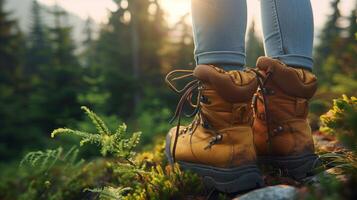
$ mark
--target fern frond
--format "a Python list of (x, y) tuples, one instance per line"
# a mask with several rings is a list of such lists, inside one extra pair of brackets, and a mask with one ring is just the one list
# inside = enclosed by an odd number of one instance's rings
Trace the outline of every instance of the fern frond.
[(51, 137), (54, 137), (59, 134), (66, 134), (79, 136), (81, 138), (80, 145), (83, 145), (87, 143), (94, 143), (99, 145), (101, 154), (105, 156), (110, 153), (120, 158), (127, 160), (132, 160), (135, 154), (134, 149), (136, 147), (140, 140), (141, 133), (139, 132), (133, 133), (131, 137), (127, 138), (124, 138), (127, 128), (126, 124), (120, 124), (114, 133), (109, 130), (102, 119), (100, 118), (93, 112), (86, 107), (83, 106), (82, 108), (91, 119), (93, 123), (97, 128), (98, 132), (94, 134), (82, 131), (74, 130), (66, 128), (60, 128), (55, 130), (51, 133)]
[(60, 129), (56, 129), (51, 133), (51, 137), (53, 138), (58, 135), (61, 134), (66, 134), (73, 135), (81, 137), (80, 145), (82, 146), (83, 145), (87, 143), (99, 143), (100, 139), (101, 141), (100, 135), (88, 133), (88, 132), (79, 131), (66, 128), (58, 128)]
[(108, 127), (105, 124), (102, 119), (95, 114), (95, 113), (85, 106), (82, 106), (81, 109), (84, 110), (87, 115), (91, 120), (92, 122), (95, 126), (97, 130), (100, 134), (110, 134)]
[(127, 145), (128, 152), (131, 154), (126, 156), (126, 157), (130, 157), (131, 158), (135, 156), (135, 152), (132, 150), (139, 144), (141, 136), (141, 132), (136, 132), (134, 133), (133, 133), (132, 137), (129, 139), (128, 140), (126, 145)]
[(125, 133), (127, 129), (127, 125), (124, 123), (122, 124), (120, 124), (116, 130), (115, 133), (116, 134), (121, 135), (119, 134)]
[(63, 150), (60, 146), (59, 148), (55, 149), (50, 149), (45, 151), (41, 151), (31, 152), (25, 155), (25, 157), (21, 160), (20, 165), (20, 167), (31, 167), (31, 168), (42, 172), (50, 170), (54, 166), (59, 164), (63, 164), (65, 170), (66, 169), (68, 168), (75, 169), (81, 166), (84, 162), (84, 160), (77, 161), (78, 149), (74, 147), (72, 147), (69, 151), (65, 152)]
[(102, 189), (98, 188), (92, 189), (84, 189), (84, 191), (90, 191), (88, 192), (98, 193), (100, 194), (99, 199), (102, 200), (115, 200), (122, 199), (124, 193), (129, 191), (133, 189), (129, 187), (120, 187), (116, 188), (112, 187), (105, 187)]
[(51, 168), (57, 162), (61, 155), (63, 151), (63, 150), (60, 146), (58, 149), (52, 150), (46, 150), (45, 152), (41, 151), (31, 152), (26, 155), (25, 156), (21, 161), (20, 163), (20, 167), (24, 167), (26, 165), (33, 167), (37, 167), (40, 170), (47, 170)]

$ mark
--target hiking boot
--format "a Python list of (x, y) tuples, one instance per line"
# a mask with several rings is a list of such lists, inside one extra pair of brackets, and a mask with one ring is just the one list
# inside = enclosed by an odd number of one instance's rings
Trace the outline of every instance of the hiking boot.
[(259, 71), (259, 88), (253, 99), (254, 117), (253, 129), (254, 141), (259, 163), (271, 165), (278, 169), (282, 175), (291, 177), (296, 180), (301, 180), (309, 176), (313, 175), (313, 170), (319, 163), (318, 157), (314, 153), (314, 145), (310, 127), (307, 120), (308, 110), (308, 101), (314, 94), (317, 88), (317, 80), (314, 74), (305, 69), (294, 68), (286, 65), (278, 60), (265, 57), (260, 57), (257, 62), (257, 67)]
[[(181, 91), (174, 87), (169, 79), (173, 75), (182, 71), (175, 71), (169, 74), (166, 79), (171, 88), (182, 95), (177, 107), (174, 119), (178, 117), (178, 125), (170, 130), (166, 139), (166, 147), (165, 151), (170, 163), (177, 162), (182, 170), (189, 170), (194, 172), (201, 176), (205, 185), (209, 188), (228, 193), (232, 193), (249, 190), (263, 185), (261, 174), (256, 164), (256, 155), (253, 142), (253, 136), (251, 126), (253, 118), (251, 105), (251, 100), (257, 88), (257, 82), (255, 73), (250, 71), (233, 71), (227, 72), (214, 66), (208, 65), (199, 65), (192, 71), (183, 71), (189, 73), (171, 80), (176, 80), (186, 77), (191, 76), (195, 79), (188, 83)], [(191, 115), (195, 115), (194, 120), (187, 126), (180, 126), (180, 118), (185, 103), (192, 106), (196, 109)], [(194, 103), (191, 99), (197, 99)], [(198, 92), (194, 95), (194, 91)]]

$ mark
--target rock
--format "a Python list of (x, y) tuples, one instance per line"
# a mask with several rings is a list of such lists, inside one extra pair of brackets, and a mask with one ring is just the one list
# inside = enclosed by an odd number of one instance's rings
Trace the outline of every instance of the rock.
[(286, 200), (297, 199), (298, 197), (298, 189), (294, 187), (286, 185), (278, 185), (276, 186), (271, 186), (260, 189), (255, 190), (245, 194), (241, 196), (239, 196), (232, 200)]

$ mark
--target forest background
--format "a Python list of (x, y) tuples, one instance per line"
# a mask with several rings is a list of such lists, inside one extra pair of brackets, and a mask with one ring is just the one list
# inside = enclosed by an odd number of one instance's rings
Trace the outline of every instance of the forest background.
[[(190, 69), (194, 68), (192, 31), (189, 15), (185, 15), (173, 26), (169, 26), (160, 3), (155, 0), (114, 0), (118, 8), (110, 12), (107, 22), (101, 25), (98, 32), (94, 31), (93, 22), (89, 17), (83, 29), (84, 38), (78, 46), (73, 37), (73, 26), (68, 21), (68, 13), (59, 6), (44, 7), (36, 1), (32, 3), (29, 32), (25, 32), (19, 28), (17, 19), (13, 17), (12, 11), (5, 9), (5, 0), (0, 0), (0, 165), (1, 171), (17, 166), (20, 160), (27, 152), (37, 150), (61, 146), (68, 149), (79, 142), (76, 138), (63, 136), (56, 140), (50, 138), (51, 131), (59, 127), (68, 127), (92, 132), (94, 130), (79, 108), (84, 105), (92, 109), (107, 122), (109, 127), (115, 128), (118, 121), (127, 123), (130, 131), (142, 131), (142, 141), (138, 149), (151, 149), (156, 140), (161, 140), (171, 126), (168, 122), (177, 102), (178, 97), (168, 89), (163, 80), (166, 73), (174, 69)], [(318, 130), (320, 125), (319, 116), (330, 109), (333, 99), (345, 94), (349, 96), (356, 95), (357, 87), (357, 44), (356, 40), (357, 24), (357, 1), (355, 1), (353, 11), (347, 16), (342, 16), (339, 7), (340, 0), (330, 0), (331, 11), (319, 35), (314, 54), (315, 64), (313, 69), (319, 80), (319, 88), (310, 105), (310, 121), (314, 130)], [(263, 45), (252, 24), (247, 32), (247, 66), (254, 66), (257, 57), (264, 55)], [(92, 159), (99, 155), (95, 150), (95, 145), (87, 145), (81, 153), (83, 158)], [(53, 20), (50, 24), (44, 22), (44, 13)]]

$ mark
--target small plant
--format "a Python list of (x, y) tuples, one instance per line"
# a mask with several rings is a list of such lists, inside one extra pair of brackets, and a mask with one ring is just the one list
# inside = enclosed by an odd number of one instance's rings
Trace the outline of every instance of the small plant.
[[(63, 199), (67, 196), (66, 192), (70, 192), (68, 189), (60, 186), (66, 185), (71, 186), (73, 190), (78, 189), (78, 185), (82, 183), (77, 179), (83, 174), (82, 169), (86, 167), (83, 160), (77, 160), (79, 150), (75, 146), (66, 152), (60, 147), (59, 148), (51, 150), (31, 152), (24, 157), (20, 163), (20, 169), (27, 171), (27, 179), (28, 183), (25, 188), (23, 193), (17, 199), (45, 199), (49, 198), (54, 199)], [(58, 185), (57, 182), (60, 182), (64, 185)], [(61, 170), (61, 174), (56, 173)]]
[(331, 167), (343, 169), (349, 171), (356, 173), (357, 169), (357, 155), (356, 157), (357, 149), (357, 108), (357, 97), (350, 97), (350, 98), (343, 94), (342, 98), (336, 99), (333, 102), (333, 107), (324, 115), (320, 117), (322, 122), (321, 131), (337, 136), (337, 139), (344, 145), (345, 149), (342, 149), (337, 152), (326, 153), (326, 154), (320, 156), (325, 162), (326, 166)]
[[(79, 149), (74, 147), (66, 151), (60, 147), (56, 149), (32, 152), (28, 153), (23, 159), (20, 164), (20, 168), (11, 174), (16, 174), (16, 179), (10, 177), (4, 185), (0, 185), (0, 199), (40, 200), (87, 199), (116, 200), (118, 199), (131, 200), (156, 199), (201, 199), (205, 196), (201, 179), (196, 174), (181, 171), (178, 165), (171, 166), (167, 164), (164, 154), (165, 145), (162, 138), (154, 147), (151, 151), (146, 151), (138, 154), (135, 149), (140, 140), (140, 131), (128, 135), (126, 124), (121, 124), (112, 132), (100, 117), (86, 107), (82, 107), (92, 123), (96, 128), (96, 132), (92, 133), (84, 131), (65, 128), (61, 128), (54, 130), (51, 134), (52, 138), (61, 135), (78, 136), (80, 139), (80, 146), (87, 144), (96, 144), (100, 152), (103, 157), (86, 161), (77, 158), (79, 153)], [(15, 193), (11, 188), (15, 186), (18, 189)], [(27, 172), (20, 174), (20, 170)]]
[(326, 114), (321, 116), (322, 125), (321, 127), (321, 131), (329, 133), (337, 136), (340, 141), (348, 148), (356, 152), (357, 152), (357, 97), (350, 97), (350, 98), (343, 94), (342, 98), (336, 99), (334, 100), (333, 107)]
[[(52, 137), (63, 134), (79, 136), (81, 138), (80, 143), (81, 146), (88, 143), (93, 143), (98, 145), (103, 156), (111, 155), (114, 159), (107, 160), (107, 165), (111, 168), (114, 177), (118, 178), (120, 184), (116, 186), (112, 185), (94, 189), (84, 189), (87, 191), (98, 193), (100, 198), (104, 200), (111, 199), (163, 199), (182, 198), (184, 194), (198, 195), (202, 190), (201, 182), (197, 175), (190, 173), (183, 173), (178, 166), (165, 166), (166, 162), (163, 159), (164, 144), (159, 144), (154, 148), (154, 152), (146, 152), (137, 155), (135, 148), (139, 142), (141, 133), (137, 132), (133, 133), (129, 137), (125, 137), (127, 128), (125, 124), (120, 124), (115, 131), (110, 131), (102, 119), (86, 107), (82, 108), (96, 127), (97, 133), (90, 133), (83, 131), (74, 130), (66, 128), (61, 128), (54, 130), (51, 134)], [(193, 185), (196, 187), (191, 187)]]
[(310, 187), (309, 192), (304, 199), (355, 199), (355, 184), (357, 180), (357, 155), (356, 157), (357, 147), (357, 101), (357, 97), (348, 97), (344, 95), (340, 98), (333, 101), (333, 107), (325, 114), (320, 117), (322, 124), (319, 131), (334, 135), (343, 146), (335, 149), (333, 152), (326, 152), (319, 157), (327, 168), (331, 168), (319, 176), (319, 184), (315, 187)]
[(79, 150), (75, 147), (72, 147), (68, 152), (64, 153), (62, 148), (60, 146), (59, 148), (52, 150), (41, 151), (31, 152), (26, 155), (21, 161), (20, 163), (20, 167), (31, 166), (29, 167), (37, 168), (37, 170), (42, 171), (47, 171), (49, 170), (56, 164), (62, 163), (68, 166), (70, 166), (74, 167), (79, 166), (83, 164), (84, 160), (82, 160), (78, 162), (77, 159)]
[(99, 145), (101, 154), (105, 156), (109, 153), (119, 158), (129, 161), (136, 155), (134, 149), (139, 142), (141, 133), (137, 132), (133, 133), (130, 138), (124, 138), (124, 134), (126, 133), (127, 126), (124, 124), (119, 125), (115, 131), (111, 132), (103, 121), (93, 112), (86, 107), (83, 106), (82, 108), (95, 126), (98, 132), (99, 133), (94, 134), (82, 131), (74, 130), (66, 128), (60, 128), (55, 130), (51, 133), (51, 137), (54, 137), (59, 134), (64, 134), (75, 135), (81, 137), (80, 144), (81, 146), (87, 143), (94, 143)]

